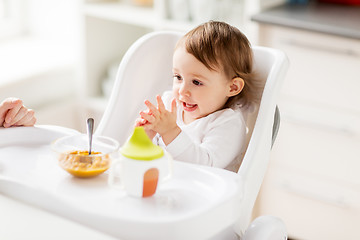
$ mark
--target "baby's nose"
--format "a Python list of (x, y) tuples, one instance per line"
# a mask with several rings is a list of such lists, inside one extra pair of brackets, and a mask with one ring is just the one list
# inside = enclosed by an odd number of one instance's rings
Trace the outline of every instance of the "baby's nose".
[(179, 89), (179, 94), (183, 96), (189, 96), (190, 94), (190, 92), (187, 86), (185, 85), (187, 84), (181, 84), (180, 88)]

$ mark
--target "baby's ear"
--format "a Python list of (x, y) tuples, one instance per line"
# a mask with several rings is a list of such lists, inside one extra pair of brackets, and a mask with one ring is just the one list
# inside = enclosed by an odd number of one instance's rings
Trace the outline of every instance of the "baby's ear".
[(236, 77), (232, 79), (229, 86), (229, 95), (227, 96), (231, 97), (236, 95), (240, 93), (244, 87), (245, 83), (243, 79), (239, 77)]

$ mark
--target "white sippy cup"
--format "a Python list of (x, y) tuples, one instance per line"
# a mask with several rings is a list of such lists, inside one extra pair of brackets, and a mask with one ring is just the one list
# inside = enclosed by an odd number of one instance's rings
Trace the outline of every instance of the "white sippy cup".
[(164, 150), (160, 147), (152, 143), (152, 142), (147, 135), (143, 127), (135, 127), (134, 131), (132, 135), (120, 150), (120, 158), (112, 162), (109, 175), (109, 185), (116, 189), (125, 190), (130, 196), (143, 197), (148, 197), (154, 194), (159, 184), (171, 176), (172, 168), (171, 164), (172, 160), (171, 156)]

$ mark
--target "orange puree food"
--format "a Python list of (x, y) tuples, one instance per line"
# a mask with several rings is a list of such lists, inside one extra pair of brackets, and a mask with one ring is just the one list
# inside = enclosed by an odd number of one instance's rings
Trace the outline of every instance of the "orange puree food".
[(102, 155), (101, 152), (91, 152), (90, 156), (88, 151), (73, 151), (61, 154), (60, 153), (59, 162), (60, 166), (74, 176), (83, 178), (92, 177), (96, 176), (102, 173), (108, 169), (110, 165), (110, 158), (108, 154)]

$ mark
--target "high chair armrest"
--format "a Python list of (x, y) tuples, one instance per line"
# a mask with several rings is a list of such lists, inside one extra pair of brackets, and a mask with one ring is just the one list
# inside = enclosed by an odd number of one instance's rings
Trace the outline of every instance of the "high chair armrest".
[(250, 225), (245, 232), (241, 240), (260, 240), (258, 239), (265, 240), (286, 240), (287, 238), (287, 230), (285, 225), (282, 220), (276, 217), (272, 216), (261, 216), (257, 218), (250, 224)]

